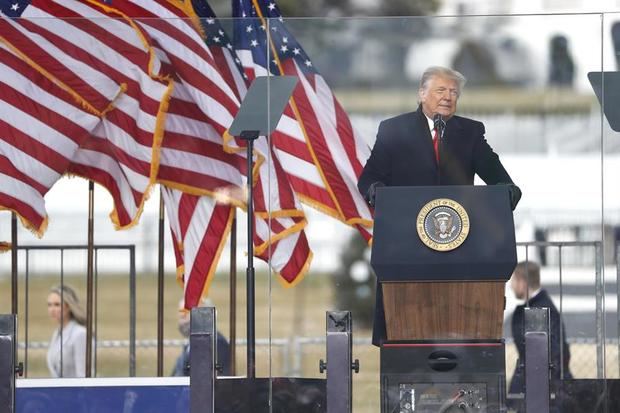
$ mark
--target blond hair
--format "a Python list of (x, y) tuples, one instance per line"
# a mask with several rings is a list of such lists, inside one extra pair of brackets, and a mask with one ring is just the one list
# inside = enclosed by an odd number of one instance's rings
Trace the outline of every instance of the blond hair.
[(440, 76), (448, 78), (453, 80), (457, 83), (459, 96), (466, 83), (466, 79), (464, 75), (457, 71), (452, 69), (440, 66), (431, 66), (426, 69), (421, 77), (419, 85), (419, 89), (426, 91), (429, 83), (430, 79), (436, 76)]
[(81, 325), (86, 325), (86, 312), (82, 306), (80, 302), (77, 294), (73, 288), (67, 285), (63, 284), (64, 285), (55, 286), (50, 289), (50, 293), (54, 293), (61, 297), (61, 301), (65, 303), (68, 307), (71, 318)]

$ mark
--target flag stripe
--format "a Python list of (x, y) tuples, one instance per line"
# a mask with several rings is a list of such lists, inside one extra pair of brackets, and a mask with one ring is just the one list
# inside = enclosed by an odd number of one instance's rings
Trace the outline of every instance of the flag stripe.
[(105, 188), (110, 193), (115, 207), (116, 217), (113, 221), (117, 227), (122, 227), (130, 223), (137, 212), (138, 206), (137, 196), (141, 196), (141, 193), (136, 194), (131, 188), (123, 176), (123, 172), (120, 168), (118, 162), (112, 158), (106, 156), (100, 152), (81, 149), (77, 151), (72, 163), (68, 168), (68, 172), (72, 174), (90, 179), (96, 182)]
[[(285, 74), (298, 75), (301, 84), (297, 87), (294, 93), (294, 99), (300, 111), (304, 113), (303, 120), (306, 125), (305, 131), (311, 136), (312, 146), (314, 151), (330, 184), (333, 193), (337, 195), (339, 206), (347, 221), (352, 218), (370, 219), (368, 208), (358, 191), (356, 184), (357, 178), (348, 161), (336, 163), (334, 159), (348, 159), (341, 145), (336, 144), (336, 140), (326, 139), (327, 136), (339, 136), (335, 125), (331, 122), (329, 116), (323, 108), (324, 102), (319, 101), (306, 78), (294, 61), (290, 60), (283, 64)], [(354, 179), (345, 178), (350, 177)]]
[(40, 233), (45, 229), (44, 224), (47, 216), (42, 202), (36, 202), (41, 198), (34, 194), (27, 196), (32, 189), (26, 185), (15, 179), (10, 176), (0, 173), (0, 185), (3, 189), (0, 192), (0, 207), (14, 211), (25, 220), (26, 220), (31, 227)]
[(185, 304), (186, 308), (191, 308), (197, 305), (208, 287), (213, 275), (214, 269), (226, 239), (226, 235), (229, 231), (231, 208), (229, 205), (217, 205), (211, 216), (208, 227), (203, 233), (211, 235), (203, 238), (198, 248), (209, 251), (217, 251), (214, 257), (199, 256), (194, 262), (189, 273), (186, 271), (186, 277), (189, 275), (185, 289)]
[(0, 44), (0, 128), (0, 173), (2, 177), (0, 187), (0, 206), (14, 210), (22, 217), (24, 223), (40, 236), (45, 229), (47, 221), (43, 197), (48, 190), (64, 173), (80, 144), (84, 142), (100, 120), (77, 105), (73, 97), (16, 56), (13, 51)]
[[(47, 191), (60, 177), (65, 170), (69, 160), (60, 158), (56, 161), (56, 165), (45, 164), (45, 156), (41, 156), (42, 160), (37, 159), (19, 147), (12, 146), (8, 138), (3, 138), (0, 142), (0, 153), (7, 157), (16, 168), (20, 171), (28, 171), (28, 180), (26, 182), (43, 195), (47, 192)], [(4, 123), (0, 122), (0, 129), (14, 136), (19, 134), (25, 140), (30, 140), (28, 136), (22, 134), (17, 130), (5, 127)], [(46, 151), (49, 155), (54, 152), (41, 147), (40, 152)], [(18, 145), (24, 141), (17, 141)]]
[[(215, 96), (218, 102), (230, 112), (236, 113), (239, 103), (230, 87), (226, 84), (220, 73), (214, 67), (213, 57), (204, 45), (199, 33), (195, 30), (191, 30), (191, 25), (187, 24), (187, 16), (173, 6), (158, 1), (148, 0), (130, 0), (122, 7), (127, 7), (128, 14), (134, 17), (146, 17), (139, 21), (145, 29), (168, 53), (167, 54), (178, 75), (193, 86), (200, 85), (200, 91), (207, 96)], [(209, 116), (215, 120), (219, 117)], [(207, 107), (200, 106), (204, 111)]]
[[(54, 77), (58, 79), (75, 93), (98, 114), (103, 113), (109, 109), (112, 102), (122, 90), (121, 86), (112, 82), (83, 63), (76, 60), (61, 51), (50, 42), (37, 35), (29, 33), (25, 28), (13, 23), (9, 23), (10, 20), (2, 18), (0, 22), (0, 38), (21, 52), (28, 51), (25, 55), (41, 67), (45, 67)], [(23, 23), (28, 23), (27, 19), (19, 19)], [(61, 62), (66, 62), (69, 67)]]

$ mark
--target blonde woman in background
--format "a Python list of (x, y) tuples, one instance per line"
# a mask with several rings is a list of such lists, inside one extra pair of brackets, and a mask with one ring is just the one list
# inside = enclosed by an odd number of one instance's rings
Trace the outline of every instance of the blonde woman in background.
[(86, 330), (84, 326), (86, 319), (86, 314), (74, 289), (66, 285), (51, 288), (47, 301), (47, 307), (50, 318), (58, 324), (58, 328), (54, 331), (48, 347), (47, 360), (48, 368), (52, 377), (85, 377), (86, 337)]

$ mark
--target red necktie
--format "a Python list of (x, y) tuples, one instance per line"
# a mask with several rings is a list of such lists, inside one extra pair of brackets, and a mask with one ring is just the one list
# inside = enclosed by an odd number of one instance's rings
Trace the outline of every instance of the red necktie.
[(433, 144), (435, 155), (436, 161), (439, 166), (439, 144), (438, 133), (437, 129), (434, 129), (433, 138)]

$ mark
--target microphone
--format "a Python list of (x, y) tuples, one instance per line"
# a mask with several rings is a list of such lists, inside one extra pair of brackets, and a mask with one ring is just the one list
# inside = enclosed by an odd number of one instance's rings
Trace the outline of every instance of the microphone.
[(444, 135), (446, 124), (446, 123), (443, 119), (441, 114), (437, 113), (436, 113), (433, 118), (434, 126), (438, 133), (439, 138), (442, 139)]

